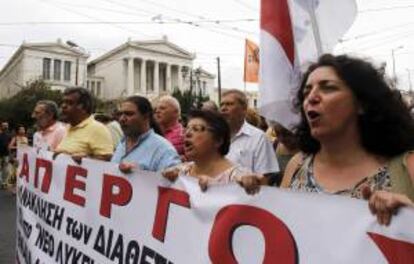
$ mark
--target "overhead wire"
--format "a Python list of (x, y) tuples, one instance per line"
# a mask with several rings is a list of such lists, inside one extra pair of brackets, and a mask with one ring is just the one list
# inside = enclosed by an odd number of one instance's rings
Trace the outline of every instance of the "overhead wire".
[[(177, 9), (171, 7), (166, 5), (161, 4), (152, 0), (141, 0), (141, 1), (152, 4), (153, 5), (164, 8), (168, 10), (172, 11), (176, 13), (183, 14), (190, 17), (200, 18), (206, 20), (212, 20), (204, 16), (199, 15), (195, 15), (192, 13)], [(225, 27), (230, 30), (239, 31), (245, 33), (252, 34), (252, 32), (242, 29), (235, 27), (230, 27), (222, 25), (223, 29)]]
[[(398, 41), (414, 34), (414, 29), (409, 29), (402, 32), (394, 33), (390, 36), (377, 36), (376, 35), (377, 39), (367, 41), (366, 39), (363, 43), (358, 43), (358, 50), (366, 50), (374, 47), (376, 48), (391, 43), (395, 41)], [(345, 45), (342, 47), (347, 49), (356, 44), (354, 43), (349, 43), (349, 44), (345, 46)]]
[(258, 12), (259, 10), (259, 9), (252, 6), (241, 0), (232, 0), (237, 3), (245, 8), (246, 8), (252, 11)]
[(385, 40), (378, 43), (364, 46), (360, 47), (357, 48), (360, 50), (365, 50), (375, 48), (373, 47), (377, 48), (384, 45), (398, 41), (401, 42), (401, 40), (406, 39), (404, 38), (410, 37), (414, 35), (414, 29), (413, 29), (408, 32), (404, 32), (404, 34), (396, 35), (398, 36), (393, 36)]
[[(207, 19), (203, 16), (196, 15), (179, 10), (148, 0), (143, 0), (143, 1), (159, 7), (167, 8), (172, 11), (199, 18), (198, 20), (183, 20), (183, 19), (166, 16), (160, 17), (161, 19), (157, 21), (105, 21), (78, 11), (73, 10), (73, 8), (69, 8), (66, 6), (90, 7), (59, 2), (47, 0), (37, 0), (42, 2), (81, 16), (82, 16), (95, 21), (36, 21), (14, 22), (1, 22), (0, 26), (15, 26), (34, 25), (75, 24), (94, 25), (107, 24), (125, 31), (131, 32), (149, 37), (155, 38), (156, 37), (120, 26), (121, 24), (185, 24), (190, 26), (199, 28), (218, 34), (225, 35), (232, 38), (239, 39), (244, 39), (246, 35), (238, 35), (241, 34), (248, 34), (252, 35), (257, 34), (256, 32), (243, 30), (235, 27), (224, 25), (225, 23), (252, 22), (259, 21), (256, 19), (251, 18), (243, 19)], [(127, 13), (129, 15), (134, 15), (137, 11), (141, 15), (143, 14), (151, 16), (155, 14), (149, 11), (129, 4), (111, 0), (101, 0), (103, 1), (123, 7), (127, 7), (129, 11)], [(110, 12), (126, 14), (126, 12), (121, 10), (113, 10), (101, 7), (96, 7), (99, 9)], [(239, 33), (235, 35), (227, 32), (223, 32), (223, 30), (227, 31), (232, 30)], [(203, 25), (201, 24), (212, 24), (213, 28)], [(134, 12), (130, 12), (132, 8)]]
[[(160, 22), (168, 24), (168, 22), (174, 21), (178, 23), (200, 28), (206, 30), (219, 34), (228, 36), (234, 38), (239, 39), (243, 39), (244, 37), (237, 35), (231, 34), (227, 32), (223, 32), (219, 30), (232, 30), (238, 33), (250, 34), (254, 34), (254, 32), (243, 32), (239, 29), (233, 27), (229, 29), (227, 25), (221, 25), (220, 23), (216, 23), (215, 28), (207, 27), (196, 22), (188, 21), (176, 17), (164, 15), (157, 12), (153, 18), (157, 18)], [(199, 19), (206, 20), (207, 18), (204, 16), (197, 15), (180, 10), (148, 0), (140, 0), (142, 1), (163, 9), (173, 11), (171, 12), (180, 13), (181, 15), (193, 17)], [(121, 3), (117, 1), (111, 0), (100, 0), (107, 2), (120, 6), (125, 6), (131, 9), (137, 9), (137, 7), (133, 5), (123, 2)], [(222, 28), (218, 29), (218, 24)]]
[(343, 43), (343, 42), (338, 43), (344, 48), (357, 47), (359, 48), (369, 46), (367, 47), (373, 46), (377, 46), (381, 43), (390, 39), (394, 39), (397, 36), (401, 36), (399, 35), (404, 34), (410, 31), (410, 28), (407, 32), (407, 30), (402, 32), (392, 32), (391, 34), (381, 35), (372, 36), (371, 38), (362, 40), (357, 40)]
[[(340, 41), (341, 46), (345, 48), (352, 46), (358, 45), (358, 49), (362, 46), (376, 46), (384, 41), (388, 41), (390, 39), (394, 39), (395, 37), (404, 36), (408, 33), (412, 32), (413, 28), (407, 28), (406, 25), (413, 25), (414, 23), (410, 22), (389, 27), (386, 29), (394, 29), (394, 31), (385, 30), (382, 32), (371, 31), (368, 35), (367, 33), (360, 34), (355, 37), (348, 37), (347, 39)], [(380, 31), (382, 30), (377, 30)]]
[[(80, 21), (70, 22), (44, 22), (51, 24), (55, 23), (59, 23), (76, 24), (76, 23), (83, 24), (115, 24), (113, 25), (122, 24), (161, 24), (186, 24), (201, 28), (200, 25), (193, 25), (199, 23), (199, 24), (206, 23), (214, 23), (214, 21), (219, 22), (215, 24), (221, 24), (227, 22), (224, 20), (208, 20), (203, 16), (197, 16), (193, 14), (194, 17), (204, 18), (205, 19), (193, 20), (184, 20), (180, 19), (172, 20), (166, 20), (157, 22), (155, 21), (118, 21), (84, 22)], [(370, 35), (377, 35), (383, 32), (385, 30), (377, 30), (362, 34), (351, 38), (343, 40), (343, 42), (351, 41), (360, 39), (364, 39)], [(360, 10), (361, 13), (368, 12), (374, 12), (378, 11), (405, 8), (409, 8), (414, 7), (414, 5), (408, 5), (404, 6), (390, 7), (381, 8)], [(113, 11), (113, 12), (126, 13), (133, 15), (133, 12), (127, 12), (119, 10)], [(119, 4), (119, 1), (112, 1), (106, 0), (106, 2), (111, 2)], [(144, 14), (153, 15), (153, 13), (149, 12), (141, 12)], [(403, 25), (397, 25), (388, 28), (390, 29), (398, 27)], [(112, 10), (104, 8), (100, 8), (101, 10), (105, 10), (109, 12)], [(153, 4), (157, 4), (152, 1), (145, 0), (144, 2), (152, 2)], [(403, 33), (397, 33), (398, 37)], [(375, 46), (379, 45), (376, 40)], [(137, 11), (136, 6), (134, 6), (134, 10)], [(97, 19), (92, 17), (87, 17), (91, 19)], [(233, 0), (236, 2), (240, 2), (242, 1)], [(181, 11), (175, 10), (179, 13)], [(140, 32), (141, 35), (145, 33)], [(159, 3), (158, 6), (162, 6)], [(81, 15), (85, 16), (85, 14), (81, 14)], [(0, 23), (1, 26), (4, 23)], [(391, 39), (395, 39), (392, 36)], [(370, 39), (369, 42), (373, 42)], [(368, 49), (370, 46), (368, 43)], [(185, 13), (184, 11), (180, 13)], [(228, 21), (229, 23), (233, 21)], [(238, 38), (240, 36), (235, 36)]]
[(200, 23), (208, 23), (206, 24), (215, 23), (228, 23), (228, 22), (232, 23), (237, 21), (242, 22), (247, 22), (254, 21), (254, 19), (230, 19), (228, 20), (197, 20), (199, 21), (192, 20), (170, 21), (104, 21), (106, 20), (98, 21), (31, 21), (9, 22), (0, 22), (0, 26), (11, 26), (34, 25), (71, 25), (75, 24), (86, 25), (91, 24), (89, 25), (112, 24), (116, 25), (121, 24), (176, 24), (185, 23), (189, 24)]
[[(49, 0), (36, 0), (50, 5), (51, 5), (64, 10), (78, 15), (81, 16), (100, 22), (102, 22), (102, 20), (83, 13), (81, 12), (76, 11), (70, 8), (59, 6), (59, 4)], [(131, 33), (142, 35), (144, 36), (153, 38), (154, 37), (145, 33), (134, 30), (129, 29), (118, 25), (110, 24), (108, 24), (119, 29), (124, 30), (122, 31), (127, 31)]]
[(373, 35), (383, 34), (384, 32), (398, 28), (405, 27), (409, 25), (414, 25), (414, 22), (407, 22), (399, 24), (384, 28), (378, 29), (371, 31), (359, 34), (355, 36), (346, 38), (341, 40), (342, 43), (350, 41), (362, 39), (368, 37), (375, 36)]
[(391, 11), (399, 9), (404, 9), (414, 8), (414, 5), (400, 5), (402, 6), (397, 6), (383, 7), (367, 9), (363, 9), (358, 11), (360, 13), (367, 13), (376, 12)]
[[(383, 36), (391, 34), (399, 36), (402, 34), (398, 29), (403, 29), (407, 30), (407, 26), (414, 25), (413, 21), (402, 23), (396, 25), (388, 26), (390, 27), (381, 28), (358, 34), (359, 35), (344, 38), (339, 41), (343, 48), (348, 48), (358, 43), (358, 48), (360, 48), (361, 43), (369, 48), (370, 47), (375, 45), (376, 46), (384, 40), (393, 39), (395, 38), (392, 36)], [(385, 11), (390, 10), (414, 7), (414, 5), (401, 5), (399, 6), (374, 8), (358, 10), (359, 14)], [(388, 31), (393, 30), (392, 33)], [(376, 43), (371, 45), (370, 43)]]
[(64, 2), (59, 2), (60, 4), (77, 8), (84, 8), (88, 9), (99, 10), (107, 12), (122, 14), (127, 15), (135, 16), (138, 14), (143, 14), (148, 15), (148, 12), (141, 11), (135, 10), (136, 11), (124, 10), (110, 8), (106, 8), (101, 6), (95, 6), (79, 4), (76, 4)]

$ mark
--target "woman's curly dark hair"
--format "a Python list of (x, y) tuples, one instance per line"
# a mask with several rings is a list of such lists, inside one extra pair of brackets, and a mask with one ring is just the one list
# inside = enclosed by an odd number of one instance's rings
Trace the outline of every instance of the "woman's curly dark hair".
[(347, 85), (351, 90), (356, 99), (361, 106), (363, 111), (359, 116), (358, 124), (362, 145), (368, 152), (385, 157), (393, 157), (406, 151), (414, 149), (414, 122), (410, 115), (407, 105), (403, 102), (401, 94), (396, 90), (391, 88), (384, 76), (383, 71), (377, 69), (370, 63), (361, 59), (350, 57), (346, 55), (335, 56), (329, 54), (325, 54), (320, 57), (318, 61), (310, 66), (303, 76), (294, 104), (295, 110), (301, 113), (301, 121), (295, 128), (295, 133), (299, 140), (299, 146), (302, 151), (308, 154), (314, 154), (320, 150), (320, 143), (311, 136), (310, 129), (302, 106), (304, 99), (303, 90), (310, 74), (316, 69), (323, 66), (328, 66), (333, 68), (338, 75)]

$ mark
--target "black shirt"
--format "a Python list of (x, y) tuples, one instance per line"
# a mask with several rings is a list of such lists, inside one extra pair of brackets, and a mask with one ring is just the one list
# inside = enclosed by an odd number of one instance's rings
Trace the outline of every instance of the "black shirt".
[(10, 142), (11, 138), (10, 134), (6, 132), (0, 132), (0, 157), (8, 156), (9, 154), (8, 146)]

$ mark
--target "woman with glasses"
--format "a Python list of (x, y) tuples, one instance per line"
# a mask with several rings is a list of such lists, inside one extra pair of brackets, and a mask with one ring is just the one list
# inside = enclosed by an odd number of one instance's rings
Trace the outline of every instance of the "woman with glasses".
[(252, 174), (249, 170), (244, 168), (239, 165), (234, 164), (224, 157), (228, 152), (230, 144), (230, 130), (228, 125), (224, 118), (218, 113), (211, 111), (194, 110), (190, 115), (188, 123), (185, 130), (184, 145), (185, 156), (189, 162), (184, 163), (174, 168), (163, 173), (166, 178), (173, 181), (180, 175), (190, 176), (198, 178), (201, 189), (206, 190), (209, 185), (226, 184), (232, 182), (237, 182), (244, 187), (247, 193), (253, 194), (258, 191), (260, 183), (260, 179)]

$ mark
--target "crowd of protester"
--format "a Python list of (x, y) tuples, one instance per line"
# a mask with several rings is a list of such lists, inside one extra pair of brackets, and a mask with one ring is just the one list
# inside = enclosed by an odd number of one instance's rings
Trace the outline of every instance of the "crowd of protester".
[[(389, 225), (392, 216), (400, 206), (413, 206), (414, 196), (414, 155), (410, 153), (414, 148), (414, 122), (407, 107), (396, 90), (392, 89), (382, 72), (366, 61), (348, 56), (323, 55), (318, 62), (312, 64), (304, 74), (293, 105), (301, 118), (298, 125), (290, 130), (273, 121), (268, 122), (254, 110), (249, 108), (246, 96), (241, 90), (229, 90), (222, 94), (222, 99), (218, 107), (214, 101), (203, 102), (201, 109), (195, 109), (186, 117), (188, 122), (185, 127), (181, 122), (180, 103), (172, 96), (163, 96), (154, 106), (146, 97), (130, 96), (122, 101), (117, 111), (107, 114), (94, 114), (92, 95), (84, 88), (76, 87), (65, 90), (60, 108), (52, 101), (39, 101), (32, 111), (37, 130), (33, 137), (33, 147), (70, 155), (79, 163), (85, 157), (118, 163), (121, 172), (129, 173), (135, 170), (161, 171), (163, 176), (172, 181), (185, 176), (195, 177), (204, 191), (211, 185), (238, 182), (250, 195), (259, 192), (261, 185), (279, 186), (299, 191), (334, 194), (369, 200), (369, 208), (377, 216), (379, 223)], [(0, 158), (2, 186), (15, 184), (15, 154), (17, 146), (30, 144), (24, 127), (18, 125), (15, 133), (10, 133), (7, 122), (2, 122), (0, 128)]]

